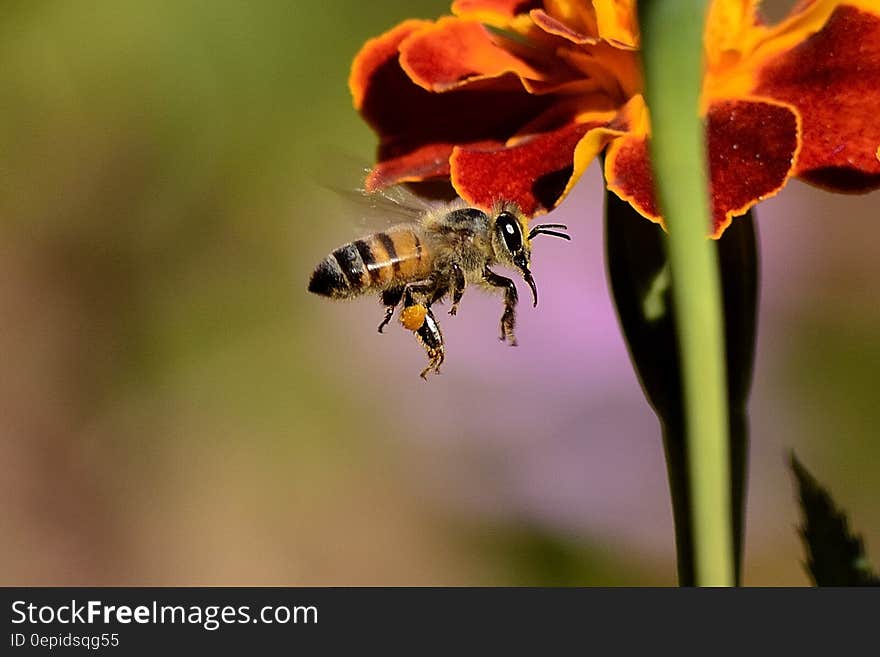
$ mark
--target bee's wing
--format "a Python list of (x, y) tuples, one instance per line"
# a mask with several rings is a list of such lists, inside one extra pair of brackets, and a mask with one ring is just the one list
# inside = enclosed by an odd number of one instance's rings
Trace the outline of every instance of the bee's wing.
[(436, 201), (422, 199), (405, 187), (400, 185), (369, 193), (361, 187), (346, 187), (334, 185), (323, 185), (335, 193), (341, 207), (341, 212), (361, 231), (370, 231), (383, 230), (395, 224), (416, 222), (427, 213), (435, 209)]
[(358, 219), (362, 224), (387, 225), (399, 223), (416, 221), (433, 207), (431, 202), (421, 199), (403, 186), (397, 186), (371, 193), (361, 189), (352, 189), (348, 190), (340, 189), (335, 190), (345, 201), (349, 205), (354, 217)]
[(361, 232), (384, 230), (393, 225), (418, 221), (421, 217), (443, 205), (447, 205), (448, 201), (428, 199), (419, 196), (403, 184), (372, 192), (365, 191), (364, 182), (371, 169), (361, 158), (332, 145), (324, 145), (321, 149), (322, 155), (311, 178), (322, 188), (333, 191), (343, 216), (347, 219)]

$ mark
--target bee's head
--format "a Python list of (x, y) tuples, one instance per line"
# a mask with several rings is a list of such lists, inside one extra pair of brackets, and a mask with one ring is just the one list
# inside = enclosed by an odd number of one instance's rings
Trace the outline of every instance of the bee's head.
[(537, 303), (537, 291), (535, 282), (530, 271), (531, 239), (540, 234), (547, 234), (566, 239), (571, 239), (568, 235), (550, 230), (547, 228), (567, 228), (560, 224), (547, 224), (536, 226), (529, 232), (527, 218), (514, 207), (505, 205), (493, 213), (494, 219), (492, 235), (492, 244), (495, 256), (498, 262), (518, 269), (531, 289), (535, 307)]

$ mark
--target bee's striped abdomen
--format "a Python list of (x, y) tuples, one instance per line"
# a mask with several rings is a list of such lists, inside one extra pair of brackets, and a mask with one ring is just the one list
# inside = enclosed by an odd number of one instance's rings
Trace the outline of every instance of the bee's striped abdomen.
[(337, 298), (351, 297), (372, 289), (383, 289), (395, 282), (405, 282), (422, 278), (431, 272), (432, 257), (415, 228), (406, 226), (374, 234), (347, 244), (335, 250), (317, 266), (310, 280), (309, 291), (320, 295)]

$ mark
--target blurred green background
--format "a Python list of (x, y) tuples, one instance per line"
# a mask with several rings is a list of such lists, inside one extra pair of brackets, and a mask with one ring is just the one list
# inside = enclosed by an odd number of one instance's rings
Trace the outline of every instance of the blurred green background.
[[(637, 387), (606, 291), (601, 244), (601, 186), (594, 168), (556, 216), (571, 224), (574, 244), (543, 244), (534, 258), (543, 307), (522, 309), (519, 349), (504, 349), (495, 338), (499, 301), (468, 294), (458, 318), (442, 320), (450, 349), (443, 375), (426, 384), (416, 377), (425, 356), (400, 328), (376, 335), (381, 309), (372, 299), (337, 305), (306, 294), (307, 275), (327, 252), (366, 229), (313, 180), (336, 147), (367, 162), (376, 141), (352, 109), (346, 85), (349, 63), (363, 42), (406, 17), (437, 17), (448, 9), (440, 0), (303, 3), (278, 0), (113, 0), (82, 2), (6, 0), (0, 9), (0, 535), (0, 582), (7, 585), (237, 584), (320, 585), (672, 584), (675, 576), (670, 513), (658, 428)], [(749, 584), (805, 584), (794, 494), (784, 457), (791, 446), (850, 513), (876, 561), (880, 546), (877, 372), (880, 368), (878, 197), (833, 197), (797, 183), (759, 208), (764, 276), (758, 363), (753, 401), (753, 455), (745, 574)], [(340, 163), (340, 180), (356, 181), (359, 173)]]

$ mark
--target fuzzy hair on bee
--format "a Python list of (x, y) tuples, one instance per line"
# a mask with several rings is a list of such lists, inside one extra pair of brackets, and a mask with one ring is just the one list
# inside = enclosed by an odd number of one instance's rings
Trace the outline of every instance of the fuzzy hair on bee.
[(503, 311), (500, 322), (500, 339), (515, 347), (517, 343), (514, 331), (518, 293), (513, 280), (493, 272), (492, 267), (502, 265), (518, 271), (532, 292), (533, 302), (537, 307), (537, 288), (530, 270), (532, 239), (538, 235), (549, 235), (568, 240), (563, 224), (540, 224), (529, 229), (528, 219), (515, 204), (501, 201), (488, 210), (470, 206), (461, 199), (441, 204), (427, 204), (399, 187), (361, 197), (375, 209), (386, 208), (391, 216), (406, 216), (409, 220), (343, 245), (333, 251), (315, 267), (307, 288), (312, 293), (334, 299), (348, 299), (371, 293), (378, 294), (386, 311), (378, 330), (381, 334), (400, 305), (399, 322), (413, 333), (426, 352), (429, 362), (420, 374), (425, 380), (429, 373), (438, 373), (445, 356), (442, 332), (432, 310), (432, 305), (448, 298), (452, 302), (448, 314), (456, 316), (464, 291), (471, 285), (503, 296)]

